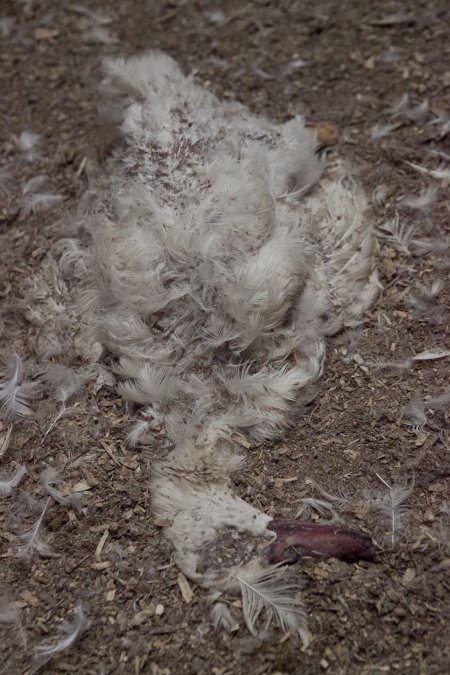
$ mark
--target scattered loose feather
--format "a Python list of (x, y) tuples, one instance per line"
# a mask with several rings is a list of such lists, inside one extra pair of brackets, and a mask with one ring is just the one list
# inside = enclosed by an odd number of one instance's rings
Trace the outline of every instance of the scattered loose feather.
[(394, 116), (398, 116), (404, 114), (406, 110), (410, 107), (409, 95), (407, 93), (403, 95), (390, 107), (389, 112)]
[(64, 197), (61, 195), (50, 193), (32, 193), (26, 195), (22, 200), (20, 212), (22, 217), (27, 217), (31, 215), (34, 215), (45, 212), (50, 210), (63, 201)]
[(131, 431), (127, 435), (125, 441), (128, 446), (132, 448), (136, 448), (144, 437), (147, 431), (150, 427), (150, 423), (146, 421), (138, 421), (135, 425)]
[(386, 137), (391, 134), (394, 130), (398, 128), (398, 124), (394, 123), (396, 124), (376, 125), (371, 129), (371, 138), (374, 140), (380, 140)]
[(312, 511), (317, 513), (321, 516), (328, 516), (329, 522), (334, 521), (339, 521), (340, 517), (330, 502), (313, 498), (301, 498), (301, 504), (302, 504), (295, 514), (295, 518), (305, 517), (305, 514)]
[(22, 479), (26, 472), (26, 467), (23, 465), (18, 468), (16, 472), (11, 478), (7, 479), (0, 479), (0, 497), (8, 496), (12, 493), (13, 489), (19, 485)]
[(414, 397), (403, 409), (401, 415), (402, 423), (416, 433), (422, 432), (427, 422), (427, 416), (425, 410), (425, 406), (423, 401), (417, 397)]
[(18, 602), (12, 601), (8, 595), (6, 594), (0, 596), (0, 623), (7, 624), (14, 624), (14, 633), (19, 639), (19, 641), (23, 649), (27, 649), (27, 634), (23, 626), (20, 606)]
[(417, 171), (421, 173), (429, 176), (436, 179), (441, 180), (450, 181), (450, 169), (445, 168), (435, 169), (430, 169), (408, 161), (406, 161), (407, 164)]
[(378, 232), (379, 236), (385, 239), (388, 244), (397, 250), (408, 255), (411, 255), (411, 246), (415, 240), (416, 226), (412, 225), (400, 224), (399, 214), (396, 212), (395, 217), (379, 226)]
[(16, 142), (19, 149), (24, 154), (27, 161), (32, 161), (35, 159), (37, 152), (36, 152), (42, 138), (40, 134), (35, 133), (28, 131), (23, 131), (18, 138)]
[(417, 105), (408, 107), (404, 112), (405, 116), (410, 120), (414, 122), (419, 122), (425, 119), (429, 112), (429, 104), (428, 100), (424, 100), (422, 103)]
[(13, 428), (13, 427), (12, 423), (6, 428), (7, 429), (0, 432), (0, 458), (2, 457), (8, 448)]
[(94, 26), (89, 29), (83, 33), (82, 37), (83, 41), (88, 44), (97, 44), (110, 45), (114, 44), (118, 42), (118, 38), (113, 34), (104, 26)]
[(350, 363), (354, 355), (357, 351), (361, 343), (363, 336), (363, 332), (360, 330), (353, 330), (346, 336), (348, 340), (346, 348), (346, 353), (343, 357), (343, 361), (346, 363)]
[(46, 492), (57, 502), (64, 505), (70, 504), (71, 505), (78, 506), (81, 499), (81, 494), (75, 493), (68, 495), (64, 495), (56, 486), (61, 484), (63, 481), (54, 467), (49, 466), (41, 472), (40, 477), (41, 482)]
[(436, 201), (438, 192), (438, 188), (434, 186), (429, 186), (429, 187), (422, 189), (418, 196), (404, 196), (399, 202), (399, 206), (422, 211), (426, 211), (431, 208)]
[(444, 350), (436, 349), (438, 350), (425, 351), (415, 355), (412, 358), (413, 361), (434, 360), (438, 360), (450, 356), (450, 350)]
[(336, 508), (343, 512), (352, 510), (355, 506), (356, 500), (348, 494), (346, 490), (342, 486), (335, 494), (327, 491), (314, 481), (309, 481), (320, 493), (328, 501), (335, 505)]
[(227, 632), (233, 632), (239, 629), (239, 624), (231, 613), (228, 606), (221, 602), (215, 602), (211, 610), (211, 621), (215, 630), (224, 630)]
[(405, 522), (410, 510), (404, 503), (411, 494), (414, 486), (414, 482), (404, 485), (394, 485), (392, 486), (377, 473), (375, 474), (387, 489), (387, 493), (381, 497), (366, 495), (366, 503), (369, 508), (381, 516), (388, 525), (389, 529), (389, 538), (392, 549), (395, 545), (405, 526)]
[(299, 599), (299, 587), (295, 584), (286, 580), (288, 568), (273, 566), (252, 577), (237, 576), (242, 594), (243, 612), (247, 627), (253, 635), (258, 636), (257, 624), (261, 614), (265, 609), (266, 619), (263, 631), (267, 631), (272, 621), (280, 626), (283, 631), (289, 631), (300, 636), (304, 645), (308, 645), (310, 641), (310, 634), (307, 627), (306, 613)]
[[(407, 305), (417, 319), (437, 325), (443, 323), (446, 317), (447, 310), (445, 305), (438, 305), (436, 299), (443, 287), (443, 281), (440, 279), (435, 279), (429, 288), (420, 283), (416, 283), (416, 290), (411, 292), (407, 300)], [(419, 360), (419, 356), (416, 356), (417, 360)], [(444, 357), (447, 354), (443, 353)]]
[(46, 530), (44, 524), (44, 518), (50, 499), (48, 498), (39, 517), (31, 529), (19, 535), (18, 539), (19, 543), (17, 554), (20, 557), (31, 557), (35, 552), (44, 557), (48, 557), (54, 555), (46, 540)]
[(450, 389), (438, 396), (429, 398), (425, 401), (426, 407), (432, 410), (443, 410), (447, 408), (450, 404)]
[(19, 355), (15, 354), (7, 366), (7, 372), (10, 377), (9, 381), (0, 384), (0, 417), (8, 424), (14, 424), (24, 419), (32, 414), (31, 402), (36, 396), (38, 389), (37, 383), (23, 381), (23, 366), (22, 361)]
[(21, 615), (20, 610), (16, 603), (12, 602), (7, 595), (0, 595), (0, 623), (20, 623), (20, 619)]
[(372, 202), (377, 206), (383, 206), (386, 202), (388, 195), (388, 190), (386, 185), (381, 184), (374, 189), (372, 193)]
[(410, 369), (413, 365), (413, 358), (407, 358), (395, 360), (387, 360), (382, 357), (375, 357), (372, 359), (367, 360), (363, 363), (366, 367), (373, 368), (378, 370), (389, 369)]
[(55, 426), (60, 419), (75, 412), (77, 408), (67, 407), (67, 403), (82, 390), (87, 378), (86, 374), (77, 372), (61, 364), (52, 364), (46, 370), (42, 378), (56, 400), (61, 403), (61, 408), (47, 429), (44, 435), (44, 440)]
[(13, 185), (12, 177), (6, 169), (0, 169), (0, 196), (6, 197), (10, 195), (12, 191), (12, 183)]
[(450, 351), (437, 349), (439, 350), (435, 350), (425, 351), (410, 357), (406, 357), (402, 359), (394, 360), (388, 360), (378, 357), (364, 361), (364, 366), (371, 367), (378, 369), (408, 369), (414, 366), (414, 362), (430, 360), (438, 360), (450, 356)]
[(54, 656), (72, 647), (89, 625), (89, 621), (84, 611), (81, 601), (76, 606), (74, 610), (74, 616), (72, 621), (65, 623), (58, 628), (60, 632), (65, 633), (66, 636), (56, 642), (45, 642), (36, 648), (34, 651), (35, 658), (40, 661), (44, 660), (45, 662)]

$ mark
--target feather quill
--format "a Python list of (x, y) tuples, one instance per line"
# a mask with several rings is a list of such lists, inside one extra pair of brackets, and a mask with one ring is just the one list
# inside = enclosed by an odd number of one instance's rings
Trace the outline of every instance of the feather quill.
[(289, 631), (300, 636), (305, 647), (310, 643), (310, 634), (307, 627), (307, 619), (305, 611), (299, 597), (299, 586), (285, 579), (288, 571), (286, 567), (272, 566), (253, 576), (245, 576), (241, 575), (237, 577), (241, 588), (244, 619), (249, 630), (253, 635), (258, 636), (257, 624), (264, 610), (267, 618), (263, 630), (267, 630), (272, 622), (276, 624), (284, 631)]

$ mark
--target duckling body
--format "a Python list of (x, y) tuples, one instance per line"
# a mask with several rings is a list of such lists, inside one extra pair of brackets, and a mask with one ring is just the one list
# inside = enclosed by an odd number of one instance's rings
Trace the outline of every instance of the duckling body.
[[(153, 467), (152, 496), (154, 513), (170, 523), (164, 532), (174, 547), (176, 562), (187, 576), (206, 586), (228, 590), (237, 588), (237, 578), (258, 573), (271, 563), (285, 560), (290, 541), (310, 553), (339, 555), (339, 542), (347, 541), (349, 531), (323, 532), (322, 545), (317, 530), (295, 530), (295, 523), (276, 521), (235, 495), (229, 478), (243, 460), (242, 447), (232, 439), (236, 432), (256, 442), (279, 438), (291, 425), (300, 408), (311, 401), (324, 366), (325, 336), (357, 323), (377, 292), (372, 229), (367, 219), (365, 195), (338, 163), (326, 169), (318, 156), (315, 141), (299, 117), (280, 126), (254, 115), (238, 103), (223, 102), (185, 76), (170, 57), (154, 52), (135, 59), (108, 61), (106, 83), (115, 111), (120, 110), (123, 141), (108, 165), (108, 188), (94, 220), (96, 334), (106, 350), (116, 358), (120, 394), (139, 405), (150, 430), (155, 419), (173, 448)], [(353, 541), (353, 556), (367, 554), (367, 541)]]

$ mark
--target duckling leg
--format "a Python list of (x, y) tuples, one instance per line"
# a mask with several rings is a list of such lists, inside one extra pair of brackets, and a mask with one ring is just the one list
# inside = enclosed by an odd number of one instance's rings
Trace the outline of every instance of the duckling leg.
[(362, 559), (369, 560), (373, 558), (374, 550), (372, 539), (368, 535), (345, 528), (332, 525), (308, 523), (292, 519), (280, 519), (273, 519), (268, 525), (268, 529), (276, 533), (276, 540), (269, 549), (269, 563), (289, 562), (293, 563), (302, 557), (308, 556), (313, 557), (335, 557), (345, 561), (352, 562)]

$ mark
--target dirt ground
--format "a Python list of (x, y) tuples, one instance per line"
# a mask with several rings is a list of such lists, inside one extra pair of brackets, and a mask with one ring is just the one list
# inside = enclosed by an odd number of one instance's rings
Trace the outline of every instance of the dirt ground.
[[(449, 135), (448, 123), (450, 76), (447, 3), (443, 0), (358, 2), (267, 0), (248, 2), (83, 0), (82, 6), (54, 0), (2, 0), (0, 11), (0, 113), (3, 199), (0, 212), (1, 357), (4, 364), (14, 350), (24, 358), (27, 375), (35, 375), (41, 363), (40, 330), (27, 320), (26, 284), (56, 241), (74, 230), (69, 218), (88, 186), (89, 168), (107, 152), (107, 143), (96, 125), (96, 95), (101, 57), (110, 54), (131, 55), (150, 48), (163, 48), (221, 97), (237, 98), (257, 112), (281, 121), (301, 112), (310, 121), (332, 120), (340, 130), (337, 152), (348, 160), (370, 196), (377, 187), (371, 216), (378, 227), (395, 217), (397, 209), (404, 227), (415, 227), (415, 239), (433, 242), (428, 253), (413, 244), (404, 248), (380, 236), (379, 271), (383, 289), (360, 329), (331, 338), (321, 391), (304, 420), (276, 447), (261, 446), (250, 452), (246, 468), (236, 479), (236, 492), (268, 513), (295, 516), (303, 497), (320, 497), (311, 480), (331, 491), (342, 489), (359, 499), (363, 491), (383, 489), (377, 473), (391, 485), (414, 479), (414, 487), (405, 507), (406, 526), (399, 541), (391, 549), (379, 520), (361, 509), (342, 516), (347, 524), (373, 534), (379, 546), (375, 561), (356, 564), (308, 559), (297, 566), (313, 639), (308, 649), (275, 629), (265, 641), (250, 635), (242, 622), (237, 632), (214, 632), (206, 591), (192, 584), (187, 590), (150, 511), (148, 485), (155, 449), (131, 450), (122, 442), (131, 424), (126, 408), (113, 390), (89, 388), (78, 400), (76, 414), (66, 418), (43, 440), (45, 430), (59, 405), (46, 397), (37, 403), (35, 417), (14, 429), (10, 447), (0, 461), (0, 473), (8, 476), (24, 462), (27, 475), (13, 495), (2, 499), (0, 510), (0, 595), (7, 593), (20, 611), (20, 621), (0, 623), (1, 673), (31, 673), (40, 663), (32, 659), (36, 646), (58, 637), (58, 629), (81, 600), (91, 623), (75, 645), (39, 668), (44, 673), (256, 674), (313, 673), (346, 674), (405, 673), (442, 674), (450, 672), (449, 577), (450, 561), (448, 407), (427, 412), (428, 422), (420, 432), (402, 423), (402, 409), (414, 397), (438, 396), (448, 389), (448, 359), (419, 361), (409, 368), (379, 369), (370, 365), (375, 359), (400, 360), (426, 350), (448, 348), (449, 264), (443, 244), (449, 235), (448, 180), (423, 176), (406, 162), (437, 169), (448, 167)], [(66, 484), (84, 491), (81, 510), (51, 502), (44, 516), (54, 557), (17, 558), (17, 534), (34, 523), (30, 497), (44, 498), (38, 477), (44, 462), (59, 467)], [(32, 176), (47, 175), (47, 189), (65, 198), (51, 210), (28, 215), (21, 204), (23, 186)], [(436, 202), (422, 210), (400, 207), (402, 196), (416, 194), (431, 184), (439, 188)], [(16, 144), (23, 130), (43, 135), (40, 144), (28, 153)], [(410, 103), (395, 116), (390, 109), (407, 93)], [(434, 281), (437, 292), (430, 298), (416, 284), (429, 288)], [(239, 616), (239, 599), (226, 600)], [(393, 125), (381, 139), (378, 126)]]

